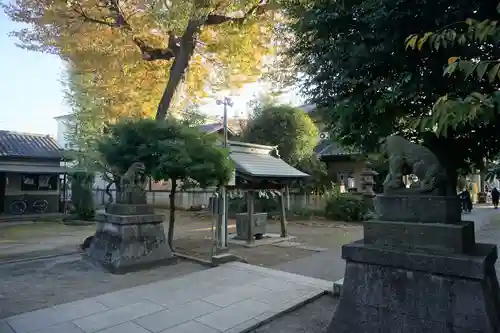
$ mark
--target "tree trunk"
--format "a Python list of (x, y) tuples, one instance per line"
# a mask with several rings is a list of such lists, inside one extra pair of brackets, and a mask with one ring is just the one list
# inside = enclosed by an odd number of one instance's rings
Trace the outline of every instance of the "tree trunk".
[(113, 197), (110, 190), (112, 185), (115, 183), (113, 182), (109, 182), (106, 187), (105, 190), (105, 194), (107, 195), (108, 199), (106, 205), (105, 203), (106, 208), (109, 204), (113, 203)]
[(450, 151), (455, 151), (455, 149), (460, 149), (453, 141), (452, 137), (438, 137), (433, 133), (428, 132), (423, 134), (424, 146), (428, 147), (436, 156), (443, 167), (446, 171), (448, 178), (448, 185), (444, 195), (451, 196), (456, 196), (456, 190), (458, 178), (457, 166), (460, 165), (460, 161), (456, 154), (450, 154)]
[(157, 109), (155, 120), (160, 121), (164, 120), (166, 116), (175, 93), (188, 67), (196, 45), (195, 36), (201, 26), (198, 20), (190, 20), (183, 35), (180, 40), (180, 46), (179, 51), (176, 55), (170, 69), (169, 79)]
[(280, 236), (282, 237), (286, 237), (288, 236), (287, 231), (286, 210), (285, 203), (285, 196), (288, 191), (287, 190), (287, 185), (286, 187), (282, 189), (280, 194), (278, 197), (280, 209), (280, 222), (281, 232)]
[(174, 229), (175, 219), (175, 197), (177, 184), (177, 180), (172, 178), (171, 183), (171, 189), (169, 197), (170, 201), (169, 214), (169, 218), (168, 239), (168, 244), (173, 252), (173, 249), (174, 251), (173, 244)]

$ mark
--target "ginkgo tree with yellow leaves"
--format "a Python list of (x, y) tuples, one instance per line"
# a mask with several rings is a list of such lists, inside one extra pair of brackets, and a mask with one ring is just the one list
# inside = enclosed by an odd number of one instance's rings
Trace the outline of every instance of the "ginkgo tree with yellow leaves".
[(95, 95), (125, 108), (116, 110), (117, 115), (126, 114), (132, 108), (142, 109), (147, 114), (151, 104), (156, 104), (155, 118), (159, 120), (164, 119), (177, 93), (184, 99), (199, 99), (205, 97), (207, 92), (217, 88), (238, 87), (258, 79), (266, 62), (266, 56), (273, 53), (272, 41), (275, 22), (274, 4), (258, 0), (246, 0), (234, 2), (225, 0), (194, 0), (190, 1), (172, 0), (15, 0), (2, 4), (4, 11), (13, 21), (29, 24), (27, 28), (12, 32), (19, 41), (19, 46), (32, 50), (57, 54), (81, 72), (94, 74)]

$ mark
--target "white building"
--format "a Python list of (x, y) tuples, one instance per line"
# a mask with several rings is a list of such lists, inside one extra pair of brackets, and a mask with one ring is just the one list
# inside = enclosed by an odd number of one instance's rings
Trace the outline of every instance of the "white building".
[(54, 117), (57, 123), (57, 133), (56, 140), (59, 146), (65, 149), (67, 149), (71, 148), (69, 140), (67, 139), (67, 135), (69, 131), (70, 127), (70, 126), (75, 119), (75, 116), (72, 114), (66, 114), (68, 115), (57, 116), (59, 117)]

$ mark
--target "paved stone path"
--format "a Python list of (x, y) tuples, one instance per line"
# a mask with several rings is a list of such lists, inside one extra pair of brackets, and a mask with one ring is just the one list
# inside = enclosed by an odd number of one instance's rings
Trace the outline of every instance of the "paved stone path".
[[(344, 277), (345, 263), (341, 256), (341, 246), (344, 244), (338, 244), (337, 247), (324, 252), (316, 253), (310, 256), (291, 261), (278, 265), (272, 268), (288, 272), (312, 277), (332, 281), (336, 281)], [(495, 210), (488, 204), (483, 206), (476, 206), (471, 213), (463, 214), (462, 219), (475, 222), (476, 238), (477, 242), (486, 242), (500, 245), (500, 220), (496, 223), (494, 219), (497, 215), (500, 219), (500, 210)], [(500, 261), (496, 263), (500, 270)]]
[(0, 322), (0, 333), (144, 333), (237, 333), (294, 306), (331, 289), (331, 282), (241, 263), (229, 263), (216, 268), (209, 269), (171, 280), (166, 280), (109, 293), (98, 296), (9, 317)]

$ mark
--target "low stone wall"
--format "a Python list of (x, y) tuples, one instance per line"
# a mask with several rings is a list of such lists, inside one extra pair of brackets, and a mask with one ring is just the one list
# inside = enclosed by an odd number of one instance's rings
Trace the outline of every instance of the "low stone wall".
[[(213, 196), (214, 191), (206, 190), (191, 190), (189, 191), (180, 191), (176, 193), (175, 200), (176, 208), (186, 210), (195, 207), (199, 207), (203, 205), (208, 208), (209, 202), (209, 198)], [(301, 209), (324, 210), (326, 203), (326, 197), (321, 195), (311, 195), (294, 193), (290, 193), (289, 202), (285, 201), (285, 205), (291, 209)], [(170, 193), (167, 191), (147, 191), (147, 203), (153, 205), (163, 207), (169, 207), (169, 197)], [(94, 195), (94, 203), (98, 206), (104, 206), (107, 202), (108, 198), (103, 189), (96, 189)], [(114, 198), (115, 192), (113, 189), (111, 192)]]

